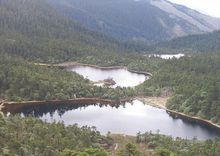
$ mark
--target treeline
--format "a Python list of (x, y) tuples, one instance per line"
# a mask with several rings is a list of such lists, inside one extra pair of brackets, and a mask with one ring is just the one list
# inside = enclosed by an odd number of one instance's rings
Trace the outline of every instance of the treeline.
[(149, 46), (147, 51), (153, 53), (159, 53), (164, 54), (169, 53), (173, 54), (174, 53), (184, 53), (188, 54), (197, 53), (219, 53), (220, 51), (220, 31), (215, 31), (215, 32), (203, 34), (195, 35), (191, 35), (174, 39), (170, 41), (161, 42), (161, 43), (151, 46)]
[(121, 99), (134, 96), (135, 94), (134, 89), (130, 88), (124, 88), (118, 87), (114, 89), (113, 88), (103, 87), (94, 86), (90, 81), (75, 73), (60, 69), (56, 68), (50, 68), (37, 66), (27, 62), (22, 59), (18, 59), (4, 54), (0, 54), (0, 99), (11, 101), (37, 100), (51, 100), (60, 99), (58, 100), (67, 99), (77, 98), (84, 97), (92, 97), (114, 99)]
[(103, 148), (104, 147), (107, 149), (112, 146), (113, 142), (111, 138), (103, 136), (93, 127), (82, 126), (81, 128), (76, 125), (66, 126), (62, 123), (47, 123), (35, 118), (28, 117), (24, 118), (17, 116), (13, 116), (5, 118), (0, 117), (0, 155), (5, 156), (14, 156), (18, 155), (23, 156), (33, 155), (44, 156), (101, 156), (107, 156), (107, 154)]
[(157, 156), (218, 156), (220, 152), (220, 140), (218, 139), (212, 140), (200, 141), (195, 138), (196, 139), (189, 140), (178, 138), (174, 139), (171, 137), (163, 135), (158, 134), (154, 134), (147, 132), (142, 134), (140, 133), (137, 134), (136, 140), (138, 144), (146, 144), (144, 145), (149, 147), (147, 148), (154, 149), (154, 155)]
[(144, 55), (134, 53), (134, 54), (123, 53), (123, 54), (110, 53), (108, 54), (103, 54), (91, 55), (83, 56), (77, 59), (78, 62), (83, 63), (97, 65), (104, 67), (115, 66), (124, 66), (131, 70), (139, 71), (144, 72), (148, 72), (153, 73), (157, 71), (161, 64), (161, 63), (165, 61), (159, 58), (150, 58), (147, 56), (142, 56)]
[(220, 54), (205, 54), (203, 55), (198, 55), (190, 57), (185, 57), (178, 59), (174, 59), (163, 62), (160, 67), (150, 80), (146, 81), (139, 89), (147, 94), (148, 88), (153, 88), (159, 91), (163, 88), (166, 88), (174, 93), (167, 105), (168, 108), (174, 110), (188, 114), (194, 116), (198, 116), (204, 119), (207, 119), (219, 124), (220, 124)]

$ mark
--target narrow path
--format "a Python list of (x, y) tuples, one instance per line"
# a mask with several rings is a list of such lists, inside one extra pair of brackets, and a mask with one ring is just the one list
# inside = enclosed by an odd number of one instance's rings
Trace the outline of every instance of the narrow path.
[(112, 149), (111, 156), (116, 156), (116, 152), (118, 148), (119, 144), (118, 146), (118, 143), (115, 143), (113, 148)]
[(116, 143), (115, 146), (114, 150), (116, 151), (118, 148), (118, 143)]
[(4, 105), (3, 106), (4, 102), (5, 101), (0, 101), (0, 115), (4, 116), (4, 114), (1, 110), (3, 109)]

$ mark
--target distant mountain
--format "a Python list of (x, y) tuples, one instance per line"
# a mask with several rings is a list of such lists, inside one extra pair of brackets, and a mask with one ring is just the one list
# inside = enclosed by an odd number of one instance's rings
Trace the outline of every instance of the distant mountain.
[(162, 54), (171, 53), (198, 53), (196, 52), (203, 53), (210, 53), (208, 52), (220, 53), (220, 31), (216, 31), (214, 32), (205, 34), (195, 35), (191, 35), (174, 39), (170, 41), (163, 42), (149, 47), (146, 53), (164, 53)]
[(195, 34), (209, 32), (220, 29), (220, 19), (212, 17), (205, 15), (193, 10), (180, 5), (174, 4), (166, 0), (49, 0), (50, 4), (58, 10), (67, 16), (77, 21), (87, 27), (100, 32), (110, 35), (115, 38), (123, 40), (136, 41), (143, 41), (146, 43), (153, 43), (174, 38), (191, 34)]
[(121, 43), (112, 38), (102, 34), (87, 29), (67, 17), (62, 15), (49, 5), (47, 0), (0, 0), (0, 52), (8, 53), (10, 54), (40, 61), (54, 62), (59, 61), (63, 61), (84, 55), (93, 55), (97, 53), (123, 52), (132, 49), (128, 44)]

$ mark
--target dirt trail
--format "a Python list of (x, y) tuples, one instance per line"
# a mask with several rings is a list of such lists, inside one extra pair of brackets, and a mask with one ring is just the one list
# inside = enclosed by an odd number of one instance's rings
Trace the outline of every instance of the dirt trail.
[(114, 146), (113, 150), (112, 148), (111, 156), (116, 156), (116, 155), (119, 145), (118, 143), (115, 143)]
[(4, 112), (3, 114), (2, 110), (4, 107), (3, 103), (4, 104), (3, 102), (0, 102), (0, 115), (4, 116)]
[(116, 151), (118, 148), (118, 143), (116, 143), (115, 146), (114, 150)]

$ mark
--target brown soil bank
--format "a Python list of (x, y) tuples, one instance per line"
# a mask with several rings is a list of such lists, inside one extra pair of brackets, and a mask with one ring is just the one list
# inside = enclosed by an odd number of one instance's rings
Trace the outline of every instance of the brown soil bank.
[(95, 103), (106, 104), (116, 106), (116, 105), (125, 104), (123, 103), (128, 102), (132, 100), (128, 98), (129, 99), (115, 100), (104, 99), (96, 98), (75, 98), (77, 99), (61, 100), (55, 100), (37, 101), (33, 101), (15, 102), (6, 102), (4, 103), (2, 108), (1, 111), (5, 113), (9, 112), (13, 113), (18, 111), (17, 110), (24, 108), (22, 107), (31, 106), (41, 105), (52, 104), (50, 105), (55, 104), (74, 104), (97, 104)]
[(103, 67), (95, 65), (90, 64), (86, 64), (75, 62), (63, 62), (65, 63), (55, 64), (49, 64), (35, 63), (35, 65), (37, 65), (49, 67), (56, 67), (65, 68), (69, 68), (77, 66), (85, 66), (94, 68), (104, 70), (112, 70), (123, 69), (127, 70), (132, 73), (141, 74), (145, 75), (146, 76), (152, 76), (152, 74), (148, 72), (139, 71), (131, 70), (124, 66), (115, 66)]

